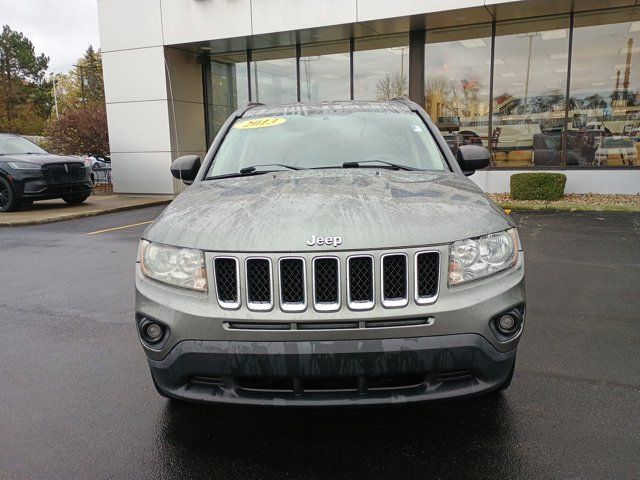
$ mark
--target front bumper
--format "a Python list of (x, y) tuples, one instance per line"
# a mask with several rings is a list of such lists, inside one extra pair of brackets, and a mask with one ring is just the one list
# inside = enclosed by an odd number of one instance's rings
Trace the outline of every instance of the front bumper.
[[(337, 405), (403, 402), (470, 396), (495, 389), (503, 383), (511, 371), (523, 329), (507, 339), (495, 334), (492, 321), (497, 315), (515, 308), (524, 313), (524, 264), (521, 256), (519, 262), (512, 268), (488, 278), (457, 287), (445, 286), (446, 262), (441, 264), (443, 282), (437, 302), (426, 305), (410, 304), (402, 308), (377, 307), (369, 311), (351, 311), (345, 307), (334, 313), (317, 312), (310, 308), (300, 313), (283, 312), (276, 308), (269, 312), (252, 312), (242, 308), (231, 312), (220, 309), (213, 295), (187, 291), (149, 280), (136, 265), (136, 316), (139, 323), (147, 319), (161, 323), (170, 331), (156, 347), (141, 341), (158, 389), (169, 396), (195, 401), (280, 405)], [(297, 329), (279, 330), (270, 326), (293, 321), (297, 322)], [(354, 322), (353, 326), (338, 328), (333, 325), (342, 322)], [(254, 326), (239, 328), (235, 322), (249, 322)]]
[(87, 169), (82, 180), (72, 182), (58, 183), (52, 183), (46, 180), (41, 171), (26, 171), (22, 172), (15, 170), (11, 172), (12, 183), (16, 194), (20, 199), (37, 200), (43, 200), (59, 198), (66, 196), (92, 194), (94, 185), (91, 179), (91, 170)]
[(480, 334), (460, 334), (428, 337), (362, 340), (273, 342), (211, 341), (184, 341), (177, 344), (162, 361), (148, 360), (156, 387), (167, 396), (197, 402), (294, 406), (311, 405), (319, 406), (362, 405), (385, 403), (402, 403), (471, 396), (497, 389), (509, 377), (517, 351), (499, 352)]

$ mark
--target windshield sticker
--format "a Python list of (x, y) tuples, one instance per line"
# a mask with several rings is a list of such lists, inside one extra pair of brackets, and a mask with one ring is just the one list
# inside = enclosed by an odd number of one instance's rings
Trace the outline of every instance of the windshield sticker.
[(411, 124), (411, 128), (412, 128), (414, 132), (422, 132), (422, 130), (420, 126), (418, 125), (413, 124), (412, 126)]
[(242, 129), (247, 129), (262, 128), (274, 126), (282, 124), (286, 122), (286, 118), (268, 117), (259, 118), (241, 121), (234, 124), (233, 128)]

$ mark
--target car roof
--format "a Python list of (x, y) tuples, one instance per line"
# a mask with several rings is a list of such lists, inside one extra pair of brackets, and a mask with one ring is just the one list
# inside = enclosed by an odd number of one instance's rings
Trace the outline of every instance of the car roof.
[(299, 102), (279, 105), (270, 105), (256, 104), (250, 105), (242, 117), (247, 117), (271, 115), (305, 115), (321, 113), (329, 115), (333, 114), (337, 115), (349, 112), (385, 112), (406, 113), (411, 111), (410, 107), (402, 101), (398, 100), (380, 101), (357, 101), (352, 100), (348, 101)]

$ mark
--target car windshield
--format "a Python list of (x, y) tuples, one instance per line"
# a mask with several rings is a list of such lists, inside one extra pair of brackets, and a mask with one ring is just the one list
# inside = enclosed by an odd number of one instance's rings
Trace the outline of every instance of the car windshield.
[(608, 148), (631, 148), (634, 146), (633, 141), (629, 138), (605, 138), (603, 142), (603, 147)]
[(28, 140), (20, 136), (4, 135), (0, 135), (0, 155), (27, 154), (47, 154), (47, 152)]
[(249, 110), (248, 114), (237, 120), (226, 135), (208, 172), (207, 177), (237, 173), (242, 169), (262, 166), (257, 170), (279, 170), (289, 168), (305, 169), (320, 168), (340, 168), (344, 166), (379, 167), (425, 170), (445, 170), (447, 165), (433, 137), (420, 117), (403, 105), (387, 104), (356, 105), (342, 104), (322, 104), (272, 108), (257, 108)]

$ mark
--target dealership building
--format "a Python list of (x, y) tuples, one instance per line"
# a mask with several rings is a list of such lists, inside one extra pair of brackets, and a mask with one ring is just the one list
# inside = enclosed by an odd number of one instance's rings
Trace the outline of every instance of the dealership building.
[(271, 104), (331, 100), (384, 100), (405, 95), (424, 107), (452, 144), (482, 143), (492, 151), (492, 166), (470, 177), (489, 192), (508, 192), (510, 174), (523, 171), (558, 171), (566, 173), (568, 193), (640, 193), (640, 0), (394, 0), (98, 0), (98, 6), (114, 189), (118, 193), (172, 194), (182, 189), (168, 171), (172, 160), (183, 154), (203, 155), (229, 114), (250, 101)]

